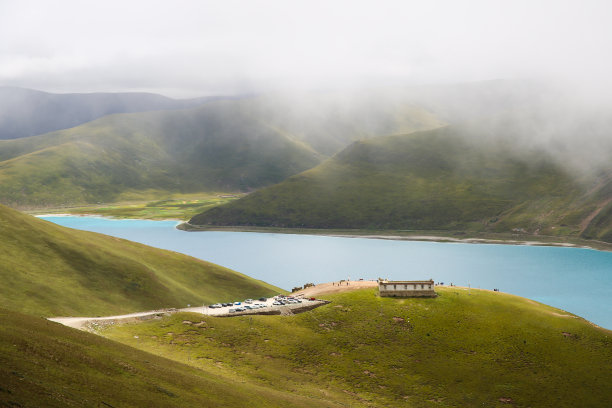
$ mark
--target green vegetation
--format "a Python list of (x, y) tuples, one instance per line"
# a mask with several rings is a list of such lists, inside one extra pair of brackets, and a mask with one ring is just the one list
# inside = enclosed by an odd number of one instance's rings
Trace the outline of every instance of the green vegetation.
[(2, 238), (0, 249), (0, 307), (43, 316), (75, 316), (107, 315), (214, 302), (230, 298), (265, 296), (281, 292), (278, 288), (225, 268), (177, 253), (157, 249), (113, 237), (65, 228), (0, 206), (0, 234)]
[[(170, 219), (187, 220), (197, 214), (210, 208), (230, 202), (245, 195), (240, 193), (216, 193), (183, 195), (169, 195), (162, 192), (140, 192), (133, 194), (130, 201), (119, 201), (113, 204), (93, 205), (78, 207), (68, 207), (47, 209), (30, 212), (34, 214), (64, 214), (93, 215), (117, 218), (148, 219)], [(120, 197), (129, 196), (131, 194), (124, 194)], [(150, 198), (157, 196), (157, 201)], [(149, 196), (149, 201), (144, 199)]]
[[(593, 177), (587, 182), (570, 174), (543, 150), (512, 147), (498, 140), (480, 140), (461, 128), (448, 127), (405, 135), (382, 137), (356, 142), (332, 158), (315, 168), (292, 177), (277, 185), (262, 189), (242, 199), (207, 211), (191, 219), (190, 224), (204, 226), (251, 226), (337, 229), (466, 231), (470, 233), (511, 233), (608, 239), (612, 229), (609, 215), (611, 193), (610, 180)], [(586, 227), (594, 213), (602, 208), (601, 213)]]
[(494, 292), (456, 288), (436, 288), (440, 296), (434, 299), (399, 299), (378, 297), (376, 288), (323, 296), (333, 302), (310, 312), (294, 316), (260, 316), (221, 318), (192, 314), (178, 314), (159, 320), (104, 329), (101, 334), (108, 338), (197, 367), (207, 373), (225, 378), (238, 378), (242, 383), (269, 387), (303, 396), (327, 396), (327, 400), (348, 401), (348, 406), (467, 407), (495, 406), (538, 407), (603, 407), (612, 405), (612, 333), (573, 315), (523, 298)]
[(69, 406), (92, 407), (236, 407), (338, 407), (342, 405), (325, 400), (309, 398), (216, 375), (110, 341), (95, 335), (67, 328), (55, 323), (0, 308), (0, 407), (65, 407)]
[(320, 163), (320, 156), (305, 145), (237, 110), (229, 103), (221, 102), (196, 109), (112, 115), (78, 127), (49, 134), (9, 141), (0, 141), (0, 201), (6, 204), (26, 208), (117, 201), (122, 194), (153, 189), (173, 193), (193, 193), (207, 191), (243, 191), (277, 182)]
[[(244, 192), (276, 183), (320, 163), (322, 159), (357, 139), (389, 133), (403, 132), (440, 126), (440, 121), (424, 109), (408, 104), (384, 104), (384, 108), (372, 109), (372, 102), (364, 103), (354, 109), (343, 112), (334, 96), (322, 94), (291, 101), (279, 96), (213, 101), (193, 109), (111, 115), (73, 128), (21, 139), (0, 141), (0, 203), (23, 209), (35, 209), (118, 202), (123, 195), (156, 190), (163, 194), (190, 194), (215, 191)], [(287, 109), (292, 103), (300, 105), (300, 110)]]

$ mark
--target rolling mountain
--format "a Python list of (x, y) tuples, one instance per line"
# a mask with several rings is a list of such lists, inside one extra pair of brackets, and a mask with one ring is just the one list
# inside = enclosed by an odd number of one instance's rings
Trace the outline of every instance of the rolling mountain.
[(439, 126), (440, 122), (430, 113), (413, 105), (400, 105), (366, 113), (371, 103), (362, 105), (354, 111), (341, 113), (325, 112), (340, 103), (325, 94), (319, 98), (302, 98), (300, 104), (314, 107), (296, 112), (283, 110), (283, 106), (290, 106), (289, 101), (281, 97), (276, 98), (260, 97), (211, 102), (201, 107), (181, 110), (111, 115), (77, 127), (37, 136), (0, 142), (0, 203), (25, 208), (115, 201), (125, 192), (151, 190), (179, 193), (210, 191), (248, 191), (279, 182), (290, 176), (317, 165), (328, 154), (360, 137), (373, 137), (384, 131), (408, 131)]
[(7, 139), (14, 139), (46, 133), (57, 130), (70, 128), (110, 114), (187, 108), (199, 105), (205, 102), (206, 98), (187, 100), (176, 100), (159, 95), (146, 93), (100, 93), (78, 94), (56, 94), (27, 89), (12, 87), (0, 87), (0, 140)]
[(214, 302), (243, 297), (265, 296), (278, 293), (280, 289), (225, 268), (173, 252), (157, 249), (113, 237), (61, 227), (0, 205), (0, 234), (2, 241), (0, 248), (0, 307), (41, 316), (82, 316), (109, 315)]
[(573, 174), (571, 169), (543, 150), (527, 147), (521, 148), (499, 139), (475, 136), (471, 130), (452, 126), (435, 130), (378, 138), (357, 142), (317, 167), (221, 207), (214, 208), (192, 218), (189, 224), (223, 226), (232, 225), (301, 228), (325, 228), (385, 230), (423, 230), (517, 232), (552, 235), (572, 235), (611, 241), (612, 179), (604, 174)]
[(234, 107), (233, 102), (221, 102), (203, 107), (187, 110), (113, 115), (70, 129), (44, 135), (0, 142), (0, 202), (16, 207), (57, 205), (114, 201), (123, 193), (129, 191), (155, 190), (175, 192), (228, 191), (248, 190), (277, 182), (320, 163), (320, 155), (304, 144)]

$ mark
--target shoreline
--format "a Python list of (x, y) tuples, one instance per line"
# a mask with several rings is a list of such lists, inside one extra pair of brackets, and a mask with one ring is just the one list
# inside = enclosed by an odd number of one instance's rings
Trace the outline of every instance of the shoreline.
[(94, 214), (82, 214), (60, 213), (50, 213), (46, 214), (28, 214), (37, 218), (50, 217), (65, 217), (88, 218), (97, 218), (110, 220), (115, 221), (127, 220), (150, 221), (172, 221), (177, 223), (177, 226), (185, 222), (185, 221), (180, 219), (174, 218), (140, 218), (120, 217), (116, 217)]
[[(488, 244), (530, 246), (540, 246), (587, 249), (608, 252), (612, 252), (612, 243), (571, 237), (560, 237), (527, 235), (511, 234), (513, 235), (490, 233), (473, 233), (462, 231), (396, 231), (392, 230), (382, 231), (371, 231), (356, 229), (352, 230), (332, 229), (327, 230), (323, 229), (291, 228), (267, 227), (225, 226), (196, 226), (183, 221), (175, 228), (188, 232), (216, 231), (237, 232), (273, 233), (284, 234), (310, 235), (346, 238), (378, 239), (385, 240), (453, 243), (476, 244)], [(459, 237), (455, 235), (465, 235), (465, 237)]]
[[(140, 218), (116, 217), (92, 214), (50, 213), (44, 214), (30, 214), (38, 218), (47, 217), (87, 217), (114, 220), (172, 221), (177, 223), (175, 228), (186, 232), (204, 232), (208, 231), (229, 232), (247, 232), (323, 236), (345, 238), (378, 239), (383, 240), (406, 241), (452, 243), (505, 245), (528, 246), (539, 246), (587, 249), (608, 252), (612, 252), (612, 243), (571, 237), (558, 237), (514, 234), (478, 233), (459, 231), (399, 231), (391, 230), (371, 231), (356, 229), (319, 229), (297, 228), (263, 227), (229, 226), (198, 226), (190, 224), (186, 221), (174, 218)], [(459, 238), (455, 235), (467, 235)]]
[[(580, 248), (598, 250), (590, 246), (564, 242), (548, 242), (523, 240), (480, 238), (456, 238), (445, 236), (423, 236), (425, 235), (411, 236), (381, 235), (328, 235), (330, 236), (346, 238), (380, 239), (385, 240), (412, 241), (430, 242), (453, 243), (486, 244), (510, 245), (525, 246), (546, 246), (572, 248)], [(611, 247), (608, 251), (612, 251)]]

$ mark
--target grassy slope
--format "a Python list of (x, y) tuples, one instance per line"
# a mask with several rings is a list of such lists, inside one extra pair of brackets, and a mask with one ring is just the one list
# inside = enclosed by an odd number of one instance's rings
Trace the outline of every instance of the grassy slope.
[(174, 192), (227, 191), (247, 190), (276, 182), (320, 163), (320, 156), (306, 145), (252, 117), (234, 102), (224, 101), (189, 110), (112, 115), (78, 127), (49, 134), (10, 141), (0, 141), (0, 201), (6, 204), (37, 206), (105, 202), (115, 201), (122, 193), (152, 189)]
[(579, 235), (582, 230), (581, 223), (607, 196), (605, 182), (596, 188), (584, 187), (542, 152), (535, 150), (516, 151), (501, 143), (483, 141), (476, 143), (457, 129), (444, 128), (414, 134), (383, 137), (355, 143), (321, 165), (274, 186), (263, 189), (244, 198), (193, 217), (190, 223), (198, 225), (240, 225), (319, 228), (342, 228), (410, 230), (457, 230), (503, 232), (519, 231), (553, 235)]
[(334, 153), (356, 139), (436, 127), (442, 124), (434, 115), (413, 104), (385, 101), (373, 101), (363, 96), (348, 109), (346, 98), (322, 93), (290, 98), (278, 95), (212, 102), (195, 109), (113, 115), (70, 129), (18, 140), (0, 141), (0, 202), (22, 208), (30, 208), (118, 201), (122, 195), (154, 189), (168, 193), (190, 193), (206, 191), (246, 191), (275, 183), (316, 165), (324, 156)]
[(107, 340), (95, 335), (75, 330), (35, 317), (0, 309), (0, 406), (7, 407), (233, 407), (310, 407), (315, 406), (332, 407), (340, 405), (331, 402), (296, 396), (290, 393), (238, 381), (206, 372)]
[(553, 308), (514, 296), (485, 291), (439, 288), (440, 297), (433, 299), (395, 299), (378, 297), (376, 288), (325, 296), (332, 304), (295, 316), (264, 316), (219, 318), (190, 314), (174, 315), (163, 320), (110, 328), (101, 333), (106, 337), (225, 376), (236, 376), (247, 383), (267, 385), (305, 395), (345, 395), (351, 398), (350, 406), (464, 407), (507, 406), (508, 397), (516, 407), (602, 407), (612, 405), (612, 393), (609, 384), (612, 379), (612, 335), (610, 331), (593, 327), (590, 323)]
[(156, 249), (121, 239), (88, 232), (72, 230), (0, 206), (0, 234), (2, 241), (0, 248), (0, 307), (44, 316), (106, 315), (213, 302), (233, 298), (262, 296), (278, 293), (279, 289), (228, 269), (173, 252)]

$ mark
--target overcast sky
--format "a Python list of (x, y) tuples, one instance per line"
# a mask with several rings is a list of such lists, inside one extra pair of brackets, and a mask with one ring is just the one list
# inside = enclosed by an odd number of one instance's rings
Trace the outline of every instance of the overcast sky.
[(458, 82), (499, 78), (540, 77), (583, 82), (600, 88), (612, 71), (612, 19), (610, 1), (519, 0), (317, 1), (279, 1), (96, 0), (54, 1), (0, 0), (0, 85), (13, 85), (55, 92), (147, 91), (180, 97), (249, 92), (280, 87), (321, 87), (376, 84)]

